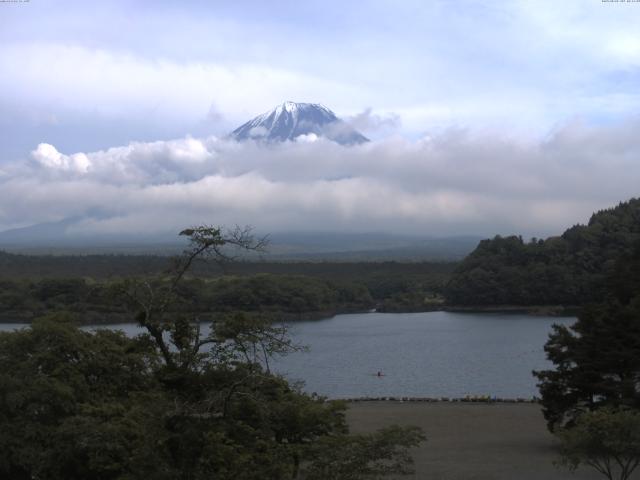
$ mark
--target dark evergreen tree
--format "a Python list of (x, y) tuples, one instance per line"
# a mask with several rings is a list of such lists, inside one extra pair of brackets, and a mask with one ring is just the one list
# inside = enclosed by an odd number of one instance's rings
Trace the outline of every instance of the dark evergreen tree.
[(553, 362), (556, 369), (534, 372), (538, 379), (545, 415), (550, 429), (572, 424), (583, 412), (597, 409), (604, 406), (640, 409), (640, 268), (640, 244), (632, 253), (621, 257), (607, 282), (609, 293), (603, 302), (585, 307), (580, 314), (577, 322), (569, 328), (556, 325), (545, 347), (549, 359)]

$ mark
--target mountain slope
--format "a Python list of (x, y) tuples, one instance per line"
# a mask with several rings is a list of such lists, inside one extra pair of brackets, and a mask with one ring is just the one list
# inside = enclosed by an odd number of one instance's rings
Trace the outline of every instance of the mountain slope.
[(242, 141), (250, 139), (272, 142), (290, 141), (305, 135), (311, 136), (324, 137), (343, 145), (352, 145), (367, 142), (368, 139), (341, 120), (329, 109), (320, 104), (304, 103), (299, 103), (287, 101), (271, 110), (258, 116), (234, 130), (230, 136), (238, 141)]

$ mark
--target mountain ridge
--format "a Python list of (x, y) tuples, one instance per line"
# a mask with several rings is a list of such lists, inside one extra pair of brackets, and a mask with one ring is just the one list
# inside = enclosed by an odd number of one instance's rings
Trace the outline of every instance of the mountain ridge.
[(339, 118), (328, 108), (321, 104), (286, 101), (272, 109), (259, 115), (238, 127), (229, 136), (238, 141), (254, 140), (272, 142), (294, 141), (302, 137), (309, 140), (314, 140), (319, 137), (323, 137), (343, 145), (352, 145), (364, 143), (370, 140)]
[[(425, 235), (408, 235), (371, 232), (354, 233), (281, 231), (270, 233), (270, 251), (259, 256), (272, 259), (325, 260), (329, 259), (396, 260), (408, 261), (421, 260), (459, 260), (472, 251), (482, 237), (461, 235), (441, 237)], [(174, 231), (144, 235), (140, 234), (114, 235), (83, 232), (78, 229), (85, 217), (71, 217), (55, 222), (48, 222), (0, 232), (0, 251), (35, 254), (49, 253), (56, 254), (107, 254), (122, 253), (175, 254), (181, 251), (185, 245), (182, 237), (178, 237)]]

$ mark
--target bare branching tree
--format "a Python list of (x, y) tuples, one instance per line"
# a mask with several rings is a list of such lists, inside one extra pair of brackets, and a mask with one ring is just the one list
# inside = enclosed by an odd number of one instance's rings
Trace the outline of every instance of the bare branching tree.
[(222, 320), (211, 328), (209, 335), (203, 336), (199, 318), (175, 311), (175, 306), (180, 301), (179, 286), (198, 260), (211, 260), (222, 266), (236, 259), (240, 252), (263, 252), (268, 244), (267, 237), (255, 238), (251, 227), (237, 227), (228, 231), (216, 226), (204, 225), (183, 230), (179, 235), (188, 237), (189, 243), (181, 255), (173, 259), (163, 278), (130, 279), (119, 284), (118, 291), (124, 297), (129, 308), (136, 312), (136, 321), (145, 328), (156, 344), (167, 366), (174, 369), (196, 368), (204, 346), (216, 346), (214, 356), (243, 356), (243, 361), (249, 363), (259, 363), (269, 369), (269, 356), (289, 351), (293, 348), (287, 336), (285, 327), (273, 325), (269, 319), (252, 319), (242, 315), (234, 315)]

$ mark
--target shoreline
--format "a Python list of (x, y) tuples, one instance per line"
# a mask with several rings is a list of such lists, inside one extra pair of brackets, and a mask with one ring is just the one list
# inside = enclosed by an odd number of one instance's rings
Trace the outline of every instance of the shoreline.
[[(426, 308), (419, 310), (410, 309), (389, 311), (374, 309), (359, 310), (349, 309), (330, 311), (289, 312), (245, 312), (251, 314), (260, 314), (280, 317), (277, 321), (294, 323), (301, 321), (319, 321), (332, 318), (338, 315), (375, 313), (388, 314), (424, 313), (437, 312), (468, 313), (524, 314), (529, 316), (576, 317), (581, 307), (553, 305), (544, 306), (521, 306), (513, 305), (491, 306), (462, 306), (440, 305), (433, 308)], [(79, 323), (83, 325), (110, 325), (134, 323), (130, 314), (119, 312), (102, 312), (94, 311), (78, 312), (68, 311), (71, 315), (80, 317), (85, 316), (91, 317), (89, 321)], [(31, 324), (34, 319), (54, 312), (30, 312), (26, 314), (22, 312), (8, 312), (0, 313), (0, 324)], [(210, 322), (215, 314), (207, 314), (211, 318), (202, 319), (202, 322)], [(194, 312), (195, 316), (206, 314)]]
[(532, 397), (528, 398), (520, 397), (497, 397), (473, 395), (474, 396), (456, 397), (449, 397), (445, 396), (439, 397), (410, 397), (406, 396), (360, 397), (338, 398), (334, 399), (328, 398), (327, 401), (343, 401), (347, 403), (388, 402), (391, 403), (455, 403), (478, 404), (512, 404), (516, 403), (521, 404), (539, 404), (541, 400), (537, 397)]
[(460, 306), (450, 305), (442, 307), (441, 311), (460, 313), (520, 313), (535, 316), (547, 316), (570, 317), (576, 316), (580, 311), (582, 307), (578, 306), (552, 305), (535, 305), (531, 306), (509, 305), (485, 306)]

